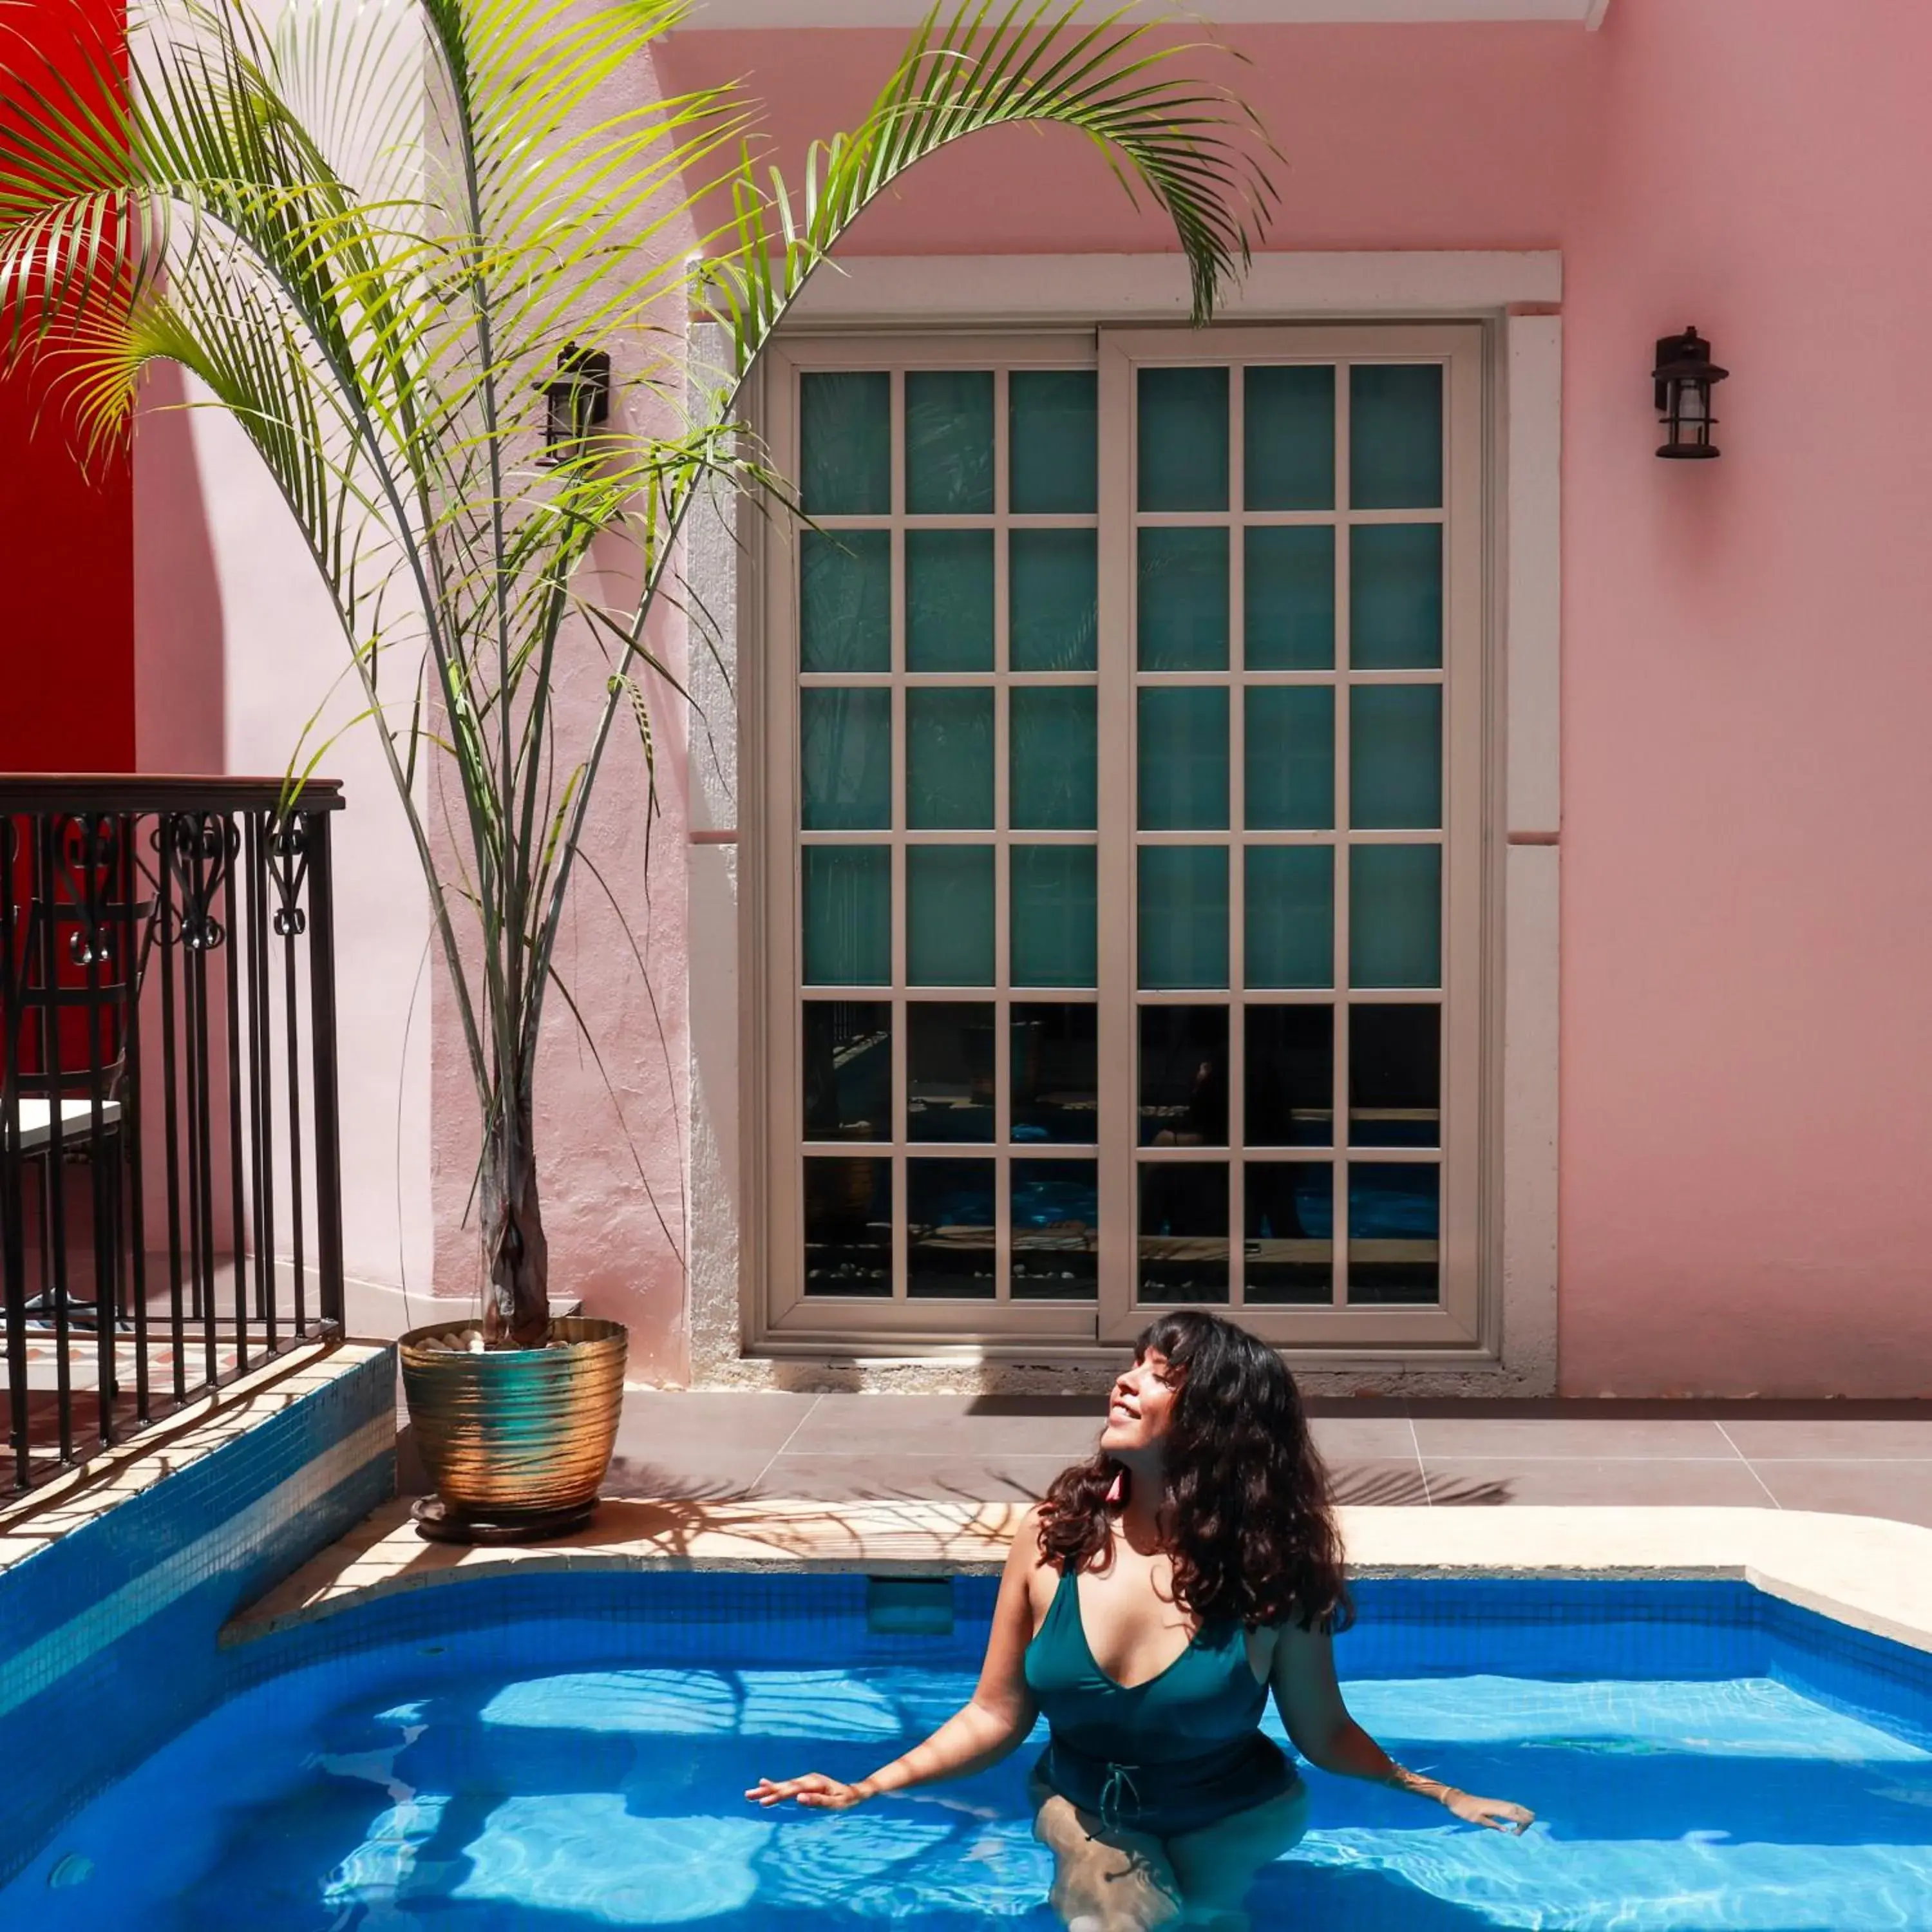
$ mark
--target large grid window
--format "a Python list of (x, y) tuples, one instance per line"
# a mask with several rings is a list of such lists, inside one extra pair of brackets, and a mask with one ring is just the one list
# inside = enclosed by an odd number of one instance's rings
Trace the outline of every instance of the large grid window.
[(807, 1333), (1108, 1340), (1166, 1305), (1228, 1308), (1286, 1343), (1466, 1341), (1474, 1320), (1480, 962), (1481, 737), (1476, 332), (1102, 332), (1099, 340), (804, 344), (776, 362), (771, 430), (800, 478), (807, 526), (772, 549), (764, 798), (770, 1120), (767, 1276), (773, 1321)]

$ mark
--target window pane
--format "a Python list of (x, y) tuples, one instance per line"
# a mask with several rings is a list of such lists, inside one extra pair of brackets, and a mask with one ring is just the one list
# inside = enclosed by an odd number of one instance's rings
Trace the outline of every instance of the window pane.
[(1143, 368), (1138, 373), (1138, 506), (1143, 511), (1222, 510), (1228, 506), (1229, 431), (1228, 372), (1226, 367), (1190, 366), (1166, 368)]
[(1095, 1299), (1097, 1295), (1098, 1190), (1096, 1162), (1079, 1160), (1015, 1160), (1011, 1166), (1012, 1294), (1015, 1299)]
[(877, 986), (890, 983), (891, 894), (890, 850), (884, 845), (813, 845), (802, 850), (802, 867), (804, 981), (808, 985)]
[(920, 986), (989, 986), (994, 982), (994, 850), (989, 845), (913, 847), (908, 849), (908, 983)]
[(1439, 364), (1358, 364), (1351, 368), (1350, 494), (1354, 507), (1372, 508), (1438, 507), (1443, 502), (1442, 370)]
[(802, 508), (810, 516), (887, 514), (890, 510), (890, 376), (885, 372), (836, 372), (804, 373), (800, 378)]
[(1250, 829), (1328, 829), (1334, 826), (1334, 692), (1332, 686), (1251, 686), (1245, 694), (1245, 814)]
[(1438, 524), (1355, 525), (1350, 532), (1350, 659), (1354, 668), (1366, 670), (1439, 669), (1442, 662), (1442, 526)]
[(1349, 1140), (1354, 1146), (1435, 1147), (1439, 1144), (1441, 1093), (1441, 1006), (1436, 1005), (1358, 1004), (1352, 1007), (1349, 1018)]
[(806, 531), (800, 534), (800, 670), (806, 672), (886, 672), (891, 669), (891, 574), (890, 532), (847, 530), (834, 532)]
[(915, 829), (991, 829), (994, 821), (994, 692), (989, 688), (913, 688), (906, 692), (908, 824)]
[(1139, 668), (1144, 671), (1225, 670), (1228, 662), (1229, 604), (1228, 531), (1224, 528), (1148, 528), (1138, 531), (1137, 636)]
[(1250, 1162), (1244, 1174), (1245, 1300), (1251, 1305), (1326, 1304), (1333, 1300), (1333, 1174), (1328, 1164), (1310, 1162)]
[(1143, 1146), (1226, 1146), (1228, 1143), (1228, 1009), (1219, 1006), (1148, 1006), (1140, 1008), (1138, 1022), (1138, 1141)]
[(1362, 828), (1411, 830), (1440, 827), (1442, 820), (1442, 688), (1438, 686), (1358, 686), (1351, 694), (1350, 818), (1352, 825)]
[(1350, 980), (1352, 985), (1366, 988), (1436, 987), (1441, 984), (1441, 848), (1437, 846), (1356, 845), (1351, 850)]
[(806, 830), (889, 829), (891, 823), (891, 693), (884, 688), (812, 688), (800, 693), (802, 815)]
[(811, 1000), (803, 1004), (803, 1104), (805, 1138), (817, 1141), (846, 1139), (886, 1141), (891, 1138), (891, 1006), (885, 1001)]
[(1010, 668), (1017, 671), (1091, 671), (1096, 666), (1097, 623), (1097, 532), (1092, 530), (1013, 530), (1009, 535), (1010, 607), (1009, 650)]
[(884, 1157), (807, 1156), (803, 1162), (804, 1292), (807, 1296), (845, 1295), (890, 1297), (892, 1286), (891, 1162)]
[(1251, 846), (1246, 853), (1245, 982), (1252, 989), (1330, 987), (1334, 981), (1334, 848), (1324, 846)]
[(1096, 692), (1090, 687), (1016, 687), (1010, 693), (1010, 824), (1016, 829), (1094, 830), (1097, 824)]
[(1229, 1300), (1228, 1172), (1224, 1162), (1144, 1162), (1138, 1169), (1139, 1216), (1136, 1261), (1136, 1299), (1142, 1302), (1226, 1304)]
[(1324, 1005), (1250, 1005), (1245, 1015), (1245, 1139), (1250, 1147), (1330, 1145), (1332, 1139), (1334, 1104), (1334, 1018), (1332, 1008)]
[(1010, 376), (1010, 509), (1018, 514), (1093, 514), (1097, 504), (1097, 378), (1094, 370), (1014, 370)]
[(908, 1160), (908, 1295), (914, 1298), (991, 1298), (995, 1294), (995, 1167), (992, 1160)]
[(1097, 1007), (1092, 1004), (1016, 1004), (1010, 1011), (1012, 1141), (1094, 1145), (1098, 1142)]
[(907, 1136), (909, 1141), (991, 1143), (994, 1140), (994, 1009), (990, 1003), (910, 1001), (907, 1006)]
[(926, 530), (909, 531), (905, 539), (907, 586), (907, 668), (914, 673), (991, 670), (994, 656), (994, 538), (992, 530)]
[(1326, 670), (1334, 665), (1336, 616), (1335, 533), (1331, 524), (1250, 528), (1244, 534), (1244, 663), (1250, 670)]
[(1228, 985), (1228, 852), (1222, 846), (1143, 847), (1138, 854), (1138, 983), (1144, 988), (1226, 988)]
[(909, 514), (989, 514), (994, 508), (993, 376), (990, 371), (914, 370), (905, 376), (906, 507)]
[(1439, 1229), (1439, 1169), (1432, 1164), (1354, 1163), (1348, 1168), (1348, 1299), (1351, 1304), (1432, 1304), (1438, 1300)]
[(1244, 502), (1250, 510), (1312, 510), (1334, 506), (1335, 370), (1331, 366), (1250, 367), (1244, 377)]
[(1015, 845), (1010, 848), (1010, 983), (1016, 986), (1091, 988), (1096, 984), (1096, 850), (1092, 846)]
[(1225, 829), (1228, 823), (1229, 775), (1229, 696), (1226, 687), (1144, 688), (1138, 692), (1137, 743), (1138, 824), (1145, 830)]

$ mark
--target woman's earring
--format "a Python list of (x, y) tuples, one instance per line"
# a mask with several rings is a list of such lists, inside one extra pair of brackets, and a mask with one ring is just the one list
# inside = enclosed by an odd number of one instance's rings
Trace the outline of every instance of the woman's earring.
[(1112, 1505), (1124, 1502), (1126, 1493), (1126, 1472), (1124, 1468), (1117, 1467), (1112, 1484), (1105, 1499), (1107, 1504)]

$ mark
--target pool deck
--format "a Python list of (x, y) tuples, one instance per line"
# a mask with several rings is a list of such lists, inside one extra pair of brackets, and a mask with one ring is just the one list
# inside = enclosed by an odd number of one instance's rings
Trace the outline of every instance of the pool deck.
[[(1315, 1405), (1314, 1431), (1334, 1477), (1352, 1563), (1360, 1573), (1731, 1576), (1880, 1634), (1932, 1652), (1932, 1405), (1913, 1403), (1396, 1402)], [(236, 1642), (334, 1613), (365, 1598), (529, 1565), (549, 1569), (837, 1568), (878, 1573), (994, 1570), (1026, 1503), (1091, 1444), (1096, 1425), (1091, 1399), (635, 1391), (629, 1392), (604, 1502), (592, 1525), (568, 1538), (514, 1548), (462, 1549), (424, 1541), (408, 1515), (421, 1471), (405, 1444), (401, 1496), (236, 1619), (227, 1635)]]

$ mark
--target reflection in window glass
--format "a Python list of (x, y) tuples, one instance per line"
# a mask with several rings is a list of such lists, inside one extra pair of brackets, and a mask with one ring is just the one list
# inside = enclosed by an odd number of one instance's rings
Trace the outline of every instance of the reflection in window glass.
[(890, 1296), (892, 1288), (891, 1162), (884, 1158), (812, 1156), (804, 1159), (804, 1292), (808, 1296)]
[(1258, 1305), (1324, 1304), (1333, 1299), (1333, 1169), (1325, 1163), (1250, 1162), (1244, 1172), (1245, 1301)]
[(1332, 1144), (1334, 1102), (1334, 1018), (1332, 1008), (1324, 1005), (1251, 1005), (1246, 1012), (1244, 1079), (1246, 1143), (1251, 1146), (1324, 1146)]
[(1098, 1142), (1097, 1006), (1090, 1004), (1016, 1004), (1011, 1012), (1011, 1139), (1017, 1144), (1043, 1142), (1093, 1145)]
[(1146, 1162), (1138, 1168), (1138, 1225), (1136, 1256), (1136, 1300), (1143, 1302), (1226, 1304), (1229, 1298), (1228, 1172), (1225, 1162)]
[(1139, 1142), (1144, 1146), (1226, 1146), (1228, 1143), (1228, 1012), (1225, 1006), (1147, 1006), (1139, 1013)]
[(994, 1009), (990, 1003), (916, 1000), (907, 1005), (907, 1136), (911, 1141), (990, 1143), (994, 1139)]
[(1439, 1299), (1440, 1170), (1432, 1163), (1352, 1163), (1348, 1170), (1348, 1299), (1356, 1304), (1432, 1304)]
[(887, 1001), (811, 1000), (803, 1005), (802, 1054), (804, 1134), (809, 1141), (890, 1139), (891, 1063), (891, 1006)]
[(991, 1298), (995, 1294), (995, 1244), (994, 1164), (991, 1160), (919, 1159), (908, 1161), (908, 1294), (912, 1298)]
[(1349, 1140), (1354, 1146), (1434, 1147), (1440, 1143), (1441, 1008), (1436, 1005), (1357, 1004), (1351, 1010), (1349, 1019)]
[(1075, 1299), (1090, 1301), (1097, 1297), (1099, 1220), (1097, 1164), (1091, 1160), (1015, 1160), (1011, 1166), (1012, 1294), (1015, 1299)]

